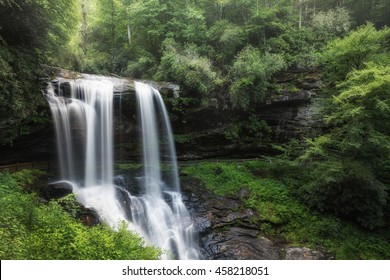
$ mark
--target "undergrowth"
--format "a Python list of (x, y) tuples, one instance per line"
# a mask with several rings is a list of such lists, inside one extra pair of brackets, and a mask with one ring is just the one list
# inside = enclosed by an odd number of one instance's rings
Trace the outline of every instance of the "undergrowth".
[[(34, 191), (31, 191), (32, 186), (37, 186), (43, 173), (35, 170), (26, 170), (12, 174), (0, 173), (0, 259), (35, 259), (39, 260), (60, 259), (80, 259), (84, 260), (91, 259), (97, 260), (110, 259), (116, 260), (121, 259), (159, 259), (160, 251), (153, 247), (146, 247), (140, 236), (128, 231), (126, 223), (121, 223), (116, 231), (103, 224), (91, 227), (83, 226), (75, 217), (75, 211), (70, 211), (77, 207), (74, 196), (72, 195), (59, 200), (53, 200), (49, 202), (42, 202)], [(67, 211), (63, 210), (66, 204)]]
[(389, 234), (384, 231), (367, 231), (349, 222), (340, 219), (332, 215), (318, 212), (308, 208), (297, 196), (296, 188), (305, 180), (306, 173), (297, 163), (284, 159), (267, 159), (239, 162), (222, 162), (216, 163), (209, 162), (190, 165), (182, 167), (182, 173), (201, 180), (208, 189), (221, 196), (233, 196), (243, 188), (247, 188), (250, 192), (249, 197), (241, 198), (247, 206), (258, 211), (261, 217), (257, 222), (262, 234), (268, 236), (280, 236), (293, 246), (305, 246), (315, 249), (321, 249), (329, 252), (337, 259), (390, 259), (390, 251)]

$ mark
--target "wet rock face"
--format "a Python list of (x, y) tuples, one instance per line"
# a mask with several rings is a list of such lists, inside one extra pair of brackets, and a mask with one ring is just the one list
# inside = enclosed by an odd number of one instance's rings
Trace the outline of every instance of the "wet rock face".
[(215, 259), (222, 260), (226, 259), (241, 260), (258, 260), (256, 259), (272, 260), (279, 259), (279, 255), (278, 248), (267, 238), (259, 236), (259, 231), (252, 229), (247, 229), (240, 227), (229, 227), (225, 230), (209, 234), (206, 235), (202, 240), (204, 246), (203, 251), (204, 256), (208, 259)]
[(322, 252), (300, 247), (290, 247), (286, 241), (279, 237), (273, 237), (272, 240), (262, 235), (259, 229), (259, 222), (262, 216), (251, 209), (246, 208), (241, 199), (247, 197), (249, 191), (245, 188), (238, 192), (235, 197), (219, 197), (202, 187), (202, 182), (193, 178), (183, 177), (182, 184), (183, 199), (193, 219), (194, 225), (197, 229), (199, 233), (199, 244), (201, 253), (204, 259), (221, 260), (276, 260), (280, 259), (299, 260), (307, 260), (328, 259), (331, 257)]
[[(184, 109), (182, 115), (172, 120), (173, 128), (175, 134), (187, 136), (176, 143), (179, 158), (185, 160), (208, 158), (238, 158), (257, 157), (261, 155), (271, 155), (277, 152), (272, 148), (275, 143), (285, 143), (292, 139), (299, 139), (316, 137), (321, 133), (324, 126), (319, 108), (321, 108), (324, 98), (321, 92), (322, 88), (319, 73), (315, 72), (280, 73), (272, 83), (273, 88), (267, 95), (264, 101), (256, 106), (250, 113), (243, 111), (224, 108), (208, 107), (191, 107)], [(259, 122), (263, 122), (267, 127), (252, 126), (251, 119), (255, 119)], [(257, 131), (256, 136), (252, 131)]]
[(278, 249), (271, 241), (264, 237), (259, 236), (260, 233), (252, 222), (256, 215), (252, 210), (244, 208), (242, 204), (238, 199), (230, 197), (217, 197), (209, 192), (196, 190), (188, 194), (189, 189), (184, 189), (185, 194), (184, 199), (190, 212), (193, 217), (195, 226), (199, 233), (199, 239), (202, 256), (206, 259), (224, 260), (229, 259), (245, 260), (246, 259), (279, 259), (279, 254)]

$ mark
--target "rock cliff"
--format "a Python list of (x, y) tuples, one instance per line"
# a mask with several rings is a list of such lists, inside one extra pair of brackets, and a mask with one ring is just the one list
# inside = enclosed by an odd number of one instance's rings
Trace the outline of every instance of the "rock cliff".
[[(159, 83), (147, 81), (161, 92), (170, 113), (175, 138), (178, 157), (182, 160), (217, 158), (237, 158), (256, 157), (275, 153), (273, 144), (287, 143), (289, 139), (301, 139), (314, 136), (321, 132), (322, 124), (319, 113), (322, 101), (321, 84), (318, 72), (284, 72), (275, 77), (272, 88), (264, 101), (251, 112), (238, 111), (224, 108), (220, 110), (214, 106), (198, 106), (186, 105), (177, 110), (176, 105), (181, 98), (185, 98), (186, 92), (180, 92), (180, 86), (169, 83)], [(130, 79), (110, 77), (114, 84), (115, 128), (115, 158), (120, 161), (132, 160), (139, 157), (138, 129), (136, 125), (137, 113), (134, 92), (134, 81)], [(6, 146), (0, 147), (0, 165), (21, 162), (55, 160), (56, 150), (52, 125), (48, 123), (33, 126), (30, 133), (16, 140), (12, 146)], [(62, 90), (65, 96), (69, 93), (69, 81), (78, 78), (82, 78), (87, 75), (52, 67), (47, 70), (48, 76), (44, 79), (52, 84), (57, 91)], [(48, 109), (47, 118), (51, 117)]]

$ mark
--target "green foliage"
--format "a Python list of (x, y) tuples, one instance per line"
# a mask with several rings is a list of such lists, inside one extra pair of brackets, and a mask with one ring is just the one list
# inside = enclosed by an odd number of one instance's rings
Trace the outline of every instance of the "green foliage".
[(131, 10), (127, 9), (131, 1), (126, 0), (122, 1), (116, 0), (95, 0), (87, 2), (84, 8), (85, 17), (83, 38), (78, 40), (84, 40), (83, 47), (83, 71), (105, 74), (112, 73), (123, 73), (126, 69), (129, 58), (131, 37), (131, 31), (129, 19)]
[(77, 207), (74, 196), (67, 197), (57, 201), (52, 201), (46, 204), (41, 204), (35, 194), (24, 192), (23, 187), (30, 185), (41, 174), (36, 171), (25, 171), (12, 174), (0, 173), (0, 210), (2, 214), (0, 218), (0, 236), (2, 241), (0, 245), (0, 259), (7, 259), (157, 259), (161, 252), (154, 247), (146, 247), (143, 240), (137, 235), (129, 231), (125, 222), (119, 225), (115, 232), (105, 225), (86, 227), (74, 218)]
[(325, 121), (328, 126), (328, 133), (308, 142), (309, 148), (301, 158), (308, 166), (311, 171), (311, 178), (308, 183), (303, 185), (300, 189), (303, 200), (309, 205), (323, 211), (331, 212), (341, 217), (350, 219), (369, 229), (385, 226), (386, 218), (389, 214), (388, 194), (390, 179), (389, 174), (390, 150), (390, 129), (389, 125), (390, 117), (390, 83), (389, 76), (390, 70), (387, 64), (390, 58), (389, 50), (386, 45), (390, 34), (389, 29), (376, 30), (372, 24), (366, 24), (343, 39), (337, 39), (329, 44), (324, 53), (327, 63), (324, 67), (324, 73), (330, 85), (338, 84), (336, 88), (332, 88), (334, 95), (328, 105)]
[(151, 76), (154, 75), (157, 70), (157, 63), (155, 57), (149, 53), (145, 52), (142, 53), (137, 60), (133, 61), (134, 60), (128, 62), (126, 73), (135, 78), (146, 78)]
[(238, 162), (221, 162), (217, 163), (205, 162), (183, 167), (181, 173), (197, 178), (209, 189), (218, 195), (234, 196), (242, 187), (250, 191), (249, 197), (241, 198), (247, 206), (257, 210), (259, 214), (258, 226), (264, 235), (279, 236), (286, 239), (291, 244), (298, 246), (308, 246), (314, 248), (321, 248), (328, 251), (334, 255), (336, 259), (388, 259), (390, 246), (388, 242), (388, 236), (379, 232), (369, 232), (363, 231), (356, 227), (333, 216), (311, 210), (300, 201), (296, 188), (302, 185), (307, 179), (308, 171), (303, 170), (300, 164), (291, 160), (276, 158), (268, 158), (257, 160)]
[(175, 142), (178, 143), (188, 143), (190, 142), (192, 138), (191, 135), (185, 134), (175, 134), (174, 137)]
[(219, 195), (234, 195), (242, 188), (247, 188), (250, 192), (250, 196), (245, 202), (247, 206), (258, 210), (261, 215), (261, 221), (274, 224), (282, 224), (286, 223), (293, 218), (295, 208), (299, 208), (298, 203), (290, 194), (286, 186), (275, 180), (271, 179), (260, 179), (255, 177), (248, 167), (249, 166), (253, 167), (259, 163), (250, 161), (241, 163), (236, 162), (228, 163), (204, 163), (183, 168), (183, 172), (202, 180), (207, 188)]
[(213, 190), (216, 194), (221, 195), (231, 195), (236, 193), (243, 186), (251, 182), (252, 178), (250, 175), (239, 171), (243, 167), (242, 165), (218, 163), (202, 163), (204, 164), (193, 165), (183, 168), (185, 169), (181, 171), (186, 174), (190, 174), (195, 177), (201, 180), (205, 183), (206, 188)]
[(365, 25), (360, 27), (344, 38), (339, 38), (332, 41), (327, 45), (325, 50), (322, 55), (323, 72), (325, 79), (330, 85), (334, 85), (344, 80), (349, 72), (353, 70), (359, 70), (364, 68), (366, 63), (373, 62), (383, 65), (388, 65), (390, 57), (386, 53), (388, 50), (387, 44), (390, 34), (390, 29), (386, 27), (378, 31), (370, 22)]
[(3, 20), (1, 24), (0, 35), (10, 46), (22, 46), (28, 48), (33, 55), (43, 54), (48, 59), (57, 63), (57, 58), (61, 56), (61, 52), (66, 50), (65, 48), (76, 28), (78, 11), (77, 7), (78, 1), (76, 0), (67, 1), (31, 0), (28, 1), (16, 0), (1, 4), (3, 6), (0, 12), (0, 16)]
[(318, 51), (330, 39), (344, 34), (350, 26), (350, 2), (345, 3), (346, 7), (339, 7), (337, 2), (315, 1), (296, 2), (284, 0), (275, 2), (251, 0), (233, 1), (216, 1), (212, 0), (188, 1), (94, 0), (87, 11), (88, 31), (88, 51), (85, 56), (84, 70), (102, 73), (118, 73), (144, 79), (156, 78), (173, 81), (182, 85), (189, 97), (201, 99), (203, 105), (217, 104), (225, 108), (231, 105), (236, 108), (245, 110), (264, 99), (271, 76), (287, 66), (299, 69), (317, 68), (318, 64)]
[(82, 67), (83, 71), (90, 73), (109, 74), (109, 69), (111, 69), (111, 65), (110, 63), (111, 57), (108, 53), (95, 50), (90, 50), (84, 57), (83, 61), (83, 65)]
[(238, 144), (242, 144), (246, 143), (251, 142), (263, 143), (268, 141), (271, 133), (271, 129), (265, 121), (252, 116), (246, 121), (242, 122), (236, 122), (232, 124), (228, 128), (225, 133), (225, 138), (231, 140), (232, 140)]
[(24, 190), (34, 191), (38, 191), (43, 185), (47, 183), (47, 176), (46, 172), (40, 170), (34, 169), (25, 169), (18, 172), (14, 173), (11, 174), (12, 178), (15, 180), (18, 185), (23, 186)]
[(344, 82), (338, 85), (339, 94), (334, 96), (332, 102), (332, 110), (326, 118), (327, 123), (331, 128), (327, 134), (309, 142), (310, 146), (302, 159), (306, 161), (314, 161), (311, 165), (313, 171), (311, 183), (306, 186), (307, 202), (321, 209), (334, 212), (339, 215), (348, 217), (371, 229), (383, 225), (385, 212), (387, 208), (387, 195), (389, 182), (390, 140), (389, 128), (390, 116), (390, 81), (389, 77), (390, 68), (368, 64), (365, 69), (352, 71)]
[(168, 31), (165, 24), (170, 20), (172, 20), (172, 17), (169, 13), (167, 2), (150, 0), (145, 1), (135, 0), (128, 7), (128, 18), (131, 30), (134, 35), (132, 39), (132, 44), (135, 44), (149, 53), (157, 57), (161, 51), (161, 43), (163, 42)]
[(177, 3), (169, 5), (169, 10), (171, 14), (172, 19), (166, 22), (166, 27), (169, 31), (169, 36), (173, 36), (176, 41), (182, 43), (200, 45), (204, 44), (206, 41), (206, 34), (207, 28), (204, 15), (204, 11), (200, 9), (195, 5), (189, 5), (186, 3), (182, 3), (180, 4)]
[(241, 26), (232, 23), (226, 20), (221, 20), (215, 22), (208, 30), (208, 36), (211, 43), (215, 50), (215, 54), (208, 54), (215, 57), (215, 62), (216, 60), (223, 68), (225, 63), (230, 63), (237, 53), (240, 47), (242, 47), (245, 37), (245, 35)]
[(256, 209), (262, 214), (261, 221), (273, 224), (284, 224), (289, 222), (296, 214), (297, 208), (300, 210), (295, 201), (290, 197), (285, 185), (271, 179), (260, 179), (256, 181), (256, 183), (250, 185), (251, 194), (250, 198), (246, 202), (248, 206)]
[(258, 49), (248, 46), (238, 54), (231, 68), (230, 77), (232, 83), (230, 87), (230, 96), (233, 106), (234, 107), (246, 110), (252, 105), (262, 101), (264, 99), (269, 82), (273, 74), (281, 70), (285, 67), (285, 63), (283, 59), (280, 55), (266, 53), (264, 56)]
[(117, 164), (116, 163), (115, 168), (122, 171), (129, 170), (137, 170), (144, 166), (143, 165), (139, 163), (120, 163), (122, 164)]
[(322, 161), (314, 165), (314, 169), (311, 175), (311, 179), (310, 183), (304, 185), (299, 192), (306, 203), (319, 210), (331, 212), (338, 216), (356, 221), (360, 224), (370, 229), (383, 225), (384, 209), (387, 202), (386, 200), (387, 196), (386, 187), (374, 177), (367, 167), (356, 161), (349, 161), (341, 162), (340, 159)]
[(45, 103), (40, 92), (41, 83), (39, 79), (43, 77), (41, 69), (42, 64), (54, 63), (58, 65), (62, 62), (67, 62), (63, 65), (69, 66), (72, 61), (68, 43), (75, 29), (77, 22), (76, 17), (77, 13), (76, 0), (68, 1), (28, 0), (1, 1), (0, 18), (2, 19), (0, 26), (0, 144), (11, 144), (17, 136), (28, 134), (31, 126), (37, 120), (47, 120), (47, 112), (43, 107)]
[(190, 46), (184, 49), (180, 48), (175, 41), (170, 39), (165, 41), (164, 46), (164, 52), (159, 69), (158, 76), (162, 79), (177, 82), (189, 90), (202, 94), (202, 97), (211, 96), (215, 89), (221, 82), (217, 72), (213, 68), (212, 64), (208, 58), (199, 55), (195, 48), (191, 47)]
[(36, 119), (45, 117), (45, 110), (41, 108), (45, 103), (39, 91), (39, 83), (37, 78), (40, 74), (39, 67), (39, 57), (29, 50), (23, 48), (10, 46), (0, 38), (0, 87), (1, 91), (0, 100), (0, 144), (11, 144), (15, 138), (21, 135), (29, 133), (29, 126)]
[[(85, 41), (87, 45), (82, 65), (84, 71), (103, 73), (116, 73), (129, 75), (135, 78), (169, 80), (180, 84), (189, 97), (200, 99), (202, 105), (218, 104), (220, 108), (233, 107), (239, 109), (246, 110), (257, 103), (263, 101), (268, 89), (270, 77), (287, 66), (298, 69), (312, 69), (318, 67), (319, 63), (318, 51), (329, 41), (337, 36), (342, 36), (350, 29), (351, 23), (362, 16), (360, 10), (367, 6), (372, 11), (378, 7), (344, 0), (342, 5), (336, 1), (290, 1), (286, 0), (273, 2), (252, 0), (228, 1), (203, 0), (199, 1), (111, 0), (89, 0), (89, 7), (86, 11), (87, 29)], [(323, 56), (328, 68), (332, 69), (334, 62)], [(335, 46), (341, 50), (347, 50), (344, 46)], [(387, 6), (379, 0), (378, 6)], [(329, 53), (329, 59), (334, 58), (333, 54)], [(346, 73), (342, 68), (339, 73)], [(362, 44), (352, 44), (357, 47)]]
[(326, 38), (330, 38), (333, 36), (342, 36), (350, 30), (351, 24), (351, 20), (350, 16), (348, 12), (345, 8), (341, 7), (337, 7), (336, 9), (332, 9), (327, 11), (321, 11), (313, 16), (312, 21), (312, 25), (314, 29)]

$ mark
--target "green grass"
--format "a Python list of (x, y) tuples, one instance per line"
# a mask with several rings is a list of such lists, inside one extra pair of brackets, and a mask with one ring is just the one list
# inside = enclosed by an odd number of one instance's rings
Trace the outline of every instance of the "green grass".
[(47, 203), (43, 203), (32, 189), (37, 189), (43, 173), (38, 171), (25, 170), (14, 174), (0, 173), (0, 259), (7, 259), (115, 259), (159, 259), (160, 251), (155, 248), (145, 246), (144, 241), (137, 235), (127, 230), (125, 223), (118, 225), (118, 230), (114, 231), (105, 225), (87, 227), (81, 224), (75, 217), (77, 206), (73, 195), (60, 200), (53, 200)]
[(390, 259), (390, 250), (389, 235), (382, 232), (365, 231), (350, 223), (339, 219), (333, 216), (311, 210), (299, 200), (294, 191), (305, 178), (305, 173), (296, 163), (278, 159), (262, 159), (262, 160), (239, 162), (199, 163), (183, 167), (182, 173), (201, 180), (206, 188), (221, 196), (228, 195), (234, 195), (242, 188), (247, 188), (250, 192), (250, 196), (242, 200), (249, 207), (257, 210), (260, 214), (260, 218), (257, 222), (262, 233), (267, 236), (280, 236), (292, 245), (301, 246), (307, 246), (312, 248), (326, 250), (332, 253), (336, 259)]

